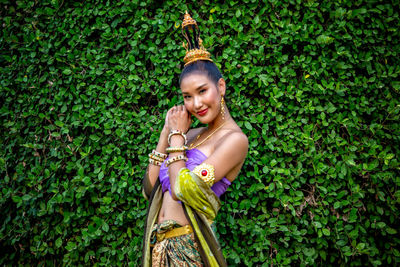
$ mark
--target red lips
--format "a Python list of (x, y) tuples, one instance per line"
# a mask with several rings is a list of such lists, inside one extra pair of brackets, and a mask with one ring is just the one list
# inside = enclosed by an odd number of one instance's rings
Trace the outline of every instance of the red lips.
[(197, 114), (201, 116), (203, 116), (207, 113), (208, 109), (204, 109), (206, 110), (199, 111)]

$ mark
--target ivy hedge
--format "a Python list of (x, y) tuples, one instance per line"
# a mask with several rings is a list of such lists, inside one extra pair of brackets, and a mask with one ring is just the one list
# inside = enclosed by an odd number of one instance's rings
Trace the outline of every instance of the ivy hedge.
[(209, 49), (227, 81), (228, 106), (233, 117), (249, 138), (249, 154), (241, 172), (223, 198), (223, 206), (217, 218), (218, 237), (229, 265), (267, 266), (272, 265), (387, 266), (400, 264), (399, 212), (400, 202), (400, 124), (400, 74), (399, 1), (355, 1), (245, 0), (183, 2), (179, 1), (75, 1), (53, 0), (49, 1), (1, 0), (0, 128), (0, 237), (0, 265), (54, 265), (137, 266), (140, 261), (142, 236), (147, 203), (141, 195), (141, 179), (147, 163), (147, 155), (156, 145), (167, 110), (173, 105), (182, 103), (178, 85), (184, 51), (179, 27), (186, 9), (199, 22), (205, 46)]

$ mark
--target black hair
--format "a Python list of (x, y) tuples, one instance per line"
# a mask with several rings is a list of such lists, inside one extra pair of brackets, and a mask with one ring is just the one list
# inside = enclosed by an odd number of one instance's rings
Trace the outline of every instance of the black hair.
[(194, 73), (202, 73), (204, 74), (217, 86), (219, 79), (222, 78), (222, 75), (215, 63), (207, 60), (199, 60), (192, 63), (191, 63), (185, 67), (184, 68), (180, 76), (179, 83), (180, 85), (182, 81), (186, 76), (187, 76)]

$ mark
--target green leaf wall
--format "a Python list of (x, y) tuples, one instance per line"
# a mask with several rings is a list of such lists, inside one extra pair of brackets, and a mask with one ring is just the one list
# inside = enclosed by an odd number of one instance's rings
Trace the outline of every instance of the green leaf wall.
[(199, 22), (204, 42), (226, 78), (228, 106), (233, 117), (249, 138), (249, 154), (241, 172), (223, 198), (223, 206), (217, 218), (218, 237), (229, 266), (395, 266), (400, 264), (399, 239), (400, 177), (400, 78), (399, 1), (254, 1), (120, 1), (12, 1), (2, 0), (0, 12), (1, 33), (0, 40), (0, 178), (0, 265), (53, 265), (138, 266), (141, 255), (141, 242), (147, 203), (141, 194), (141, 179), (147, 164), (147, 155), (156, 145), (168, 107), (183, 103), (178, 84), (184, 53), (179, 25), (186, 9)]

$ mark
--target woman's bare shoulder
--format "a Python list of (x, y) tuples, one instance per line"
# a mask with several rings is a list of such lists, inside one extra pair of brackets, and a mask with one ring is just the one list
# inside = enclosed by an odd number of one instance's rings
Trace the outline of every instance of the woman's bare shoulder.
[(248, 152), (249, 143), (247, 135), (243, 132), (239, 126), (235, 123), (235, 124), (228, 128), (226, 130), (220, 137), (215, 147), (226, 146), (232, 146), (236, 148), (238, 152), (243, 154), (244, 159)]
[[(240, 129), (233, 129), (224, 134), (222, 138), (220, 138), (218, 146), (219, 144), (226, 143), (235, 142), (240, 143), (244, 145), (243, 148), (248, 148), (248, 138), (244, 132), (239, 128)], [(227, 140), (230, 139), (229, 141)]]
[(235, 124), (228, 128), (226, 130), (221, 136), (219, 139), (220, 141), (221, 142), (225, 140), (230, 136), (237, 136), (244, 140), (248, 141), (248, 137), (246, 135), (239, 126), (235, 123)]

